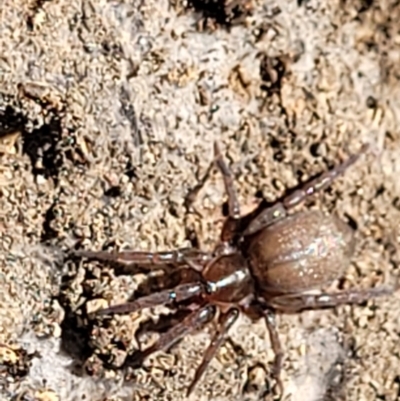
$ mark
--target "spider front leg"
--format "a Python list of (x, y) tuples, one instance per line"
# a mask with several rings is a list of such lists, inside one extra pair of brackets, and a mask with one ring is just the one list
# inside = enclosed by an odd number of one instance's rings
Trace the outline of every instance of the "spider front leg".
[(204, 288), (202, 284), (198, 283), (188, 283), (179, 285), (173, 289), (164, 290), (140, 298), (132, 302), (124, 303), (106, 308), (100, 310), (96, 312), (97, 315), (118, 314), (130, 313), (138, 311), (145, 308), (155, 307), (156, 306), (170, 304), (174, 302), (178, 303), (201, 294), (204, 292)]
[(397, 288), (378, 287), (364, 290), (358, 290), (352, 289), (336, 293), (311, 294), (289, 295), (285, 295), (277, 297), (271, 300), (273, 307), (287, 313), (295, 313), (303, 310), (331, 308), (341, 305), (348, 304), (360, 304), (374, 298), (391, 295)]
[(296, 206), (302, 202), (308, 197), (328, 187), (336, 179), (358, 160), (362, 154), (366, 153), (369, 148), (369, 144), (364, 144), (357, 153), (350, 155), (348, 159), (337, 165), (331, 169), (323, 173), (319, 176), (304, 183), (300, 188), (283, 198), (283, 200), (270, 207), (265, 209), (259, 213), (253, 221), (249, 224), (244, 233), (245, 236), (251, 235), (259, 231), (265, 227), (286, 216), (288, 210)]
[(214, 143), (214, 148), (217, 166), (222, 174), (223, 178), (225, 191), (228, 197), (228, 217), (225, 221), (220, 235), (221, 243), (220, 247), (216, 253), (225, 253), (229, 252), (230, 246), (235, 240), (242, 235), (242, 225), (243, 220), (240, 214), (240, 206), (234, 186), (232, 174), (221, 153), (218, 144)]
[(219, 170), (222, 174), (223, 178), (225, 191), (228, 197), (228, 206), (229, 218), (236, 220), (240, 218), (240, 206), (234, 186), (232, 174), (230, 169), (226, 163), (221, 153), (219, 146), (217, 142), (215, 142), (214, 145), (215, 161)]
[(225, 223), (221, 233), (222, 246), (229, 244), (239, 231), (240, 213), (240, 206), (235, 189), (231, 171), (221, 153), (218, 143), (214, 142), (214, 159), (200, 183), (190, 192), (186, 199), (186, 204), (187, 206), (193, 203), (195, 198), (207, 180), (210, 174), (212, 166), (215, 164), (223, 176), (224, 186), (228, 199), (228, 218)]
[(191, 190), (186, 198), (186, 205), (189, 206), (193, 203), (196, 197), (199, 192), (204, 186), (210, 175), (213, 166), (216, 165), (222, 174), (223, 178), (225, 191), (228, 197), (228, 203), (229, 217), (236, 219), (240, 218), (240, 207), (234, 187), (232, 174), (221, 153), (218, 143), (214, 141), (214, 158), (200, 182), (195, 188)]
[(213, 256), (211, 253), (200, 251), (194, 248), (184, 248), (167, 252), (159, 252), (155, 253), (138, 251), (122, 251), (116, 252), (76, 250), (72, 252), (73, 256), (81, 257), (102, 262), (114, 263), (126, 267), (130, 267), (137, 265), (147, 270), (149, 270), (170, 264), (177, 266), (190, 264), (191, 267), (201, 270), (205, 263), (211, 260)]

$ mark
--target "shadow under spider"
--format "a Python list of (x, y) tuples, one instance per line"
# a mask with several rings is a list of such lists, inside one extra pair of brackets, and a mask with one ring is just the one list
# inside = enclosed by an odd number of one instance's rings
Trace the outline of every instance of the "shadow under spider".
[[(83, 291), (81, 297), (86, 299), (85, 303), (77, 308), (72, 304), (68, 292), (73, 284), (76, 275), (63, 276), (60, 292), (56, 298), (65, 311), (65, 316), (61, 324), (62, 333), (61, 338), (61, 352), (73, 358), (74, 362), (70, 370), (74, 375), (81, 376), (85, 373), (85, 362), (97, 351), (90, 345), (91, 339), (91, 334), (95, 328), (101, 327), (106, 328), (110, 325), (112, 318), (104, 317), (97, 319), (86, 313), (86, 302), (99, 297), (90, 291), (89, 287), (82, 285)], [(139, 327), (134, 336), (137, 343), (141, 344), (141, 339), (145, 334), (154, 333), (160, 334), (164, 333), (177, 324), (181, 323), (192, 311), (189, 303), (182, 302), (177, 305), (171, 305), (171, 314), (160, 314), (155, 320), (151, 318), (140, 323)], [(160, 290), (174, 288), (177, 284), (194, 279), (192, 269), (182, 269), (168, 274), (148, 275), (145, 281), (139, 285), (129, 298), (129, 302), (133, 300)], [(110, 355), (96, 354), (101, 359), (104, 368), (112, 370), (121, 370), (127, 373), (127, 368), (140, 369), (143, 363), (142, 351), (137, 350), (128, 355), (122, 366), (116, 366), (110, 359)], [(143, 272), (141, 266), (119, 266), (114, 263), (105, 264), (115, 268), (115, 275), (137, 274)], [(114, 348), (128, 352), (128, 346), (120, 341), (110, 341)], [(85, 277), (83, 282), (94, 278), (90, 269), (85, 269)], [(78, 261), (67, 256), (67, 261), (73, 265), (77, 266)], [(181, 341), (177, 341), (168, 350), (176, 347)]]

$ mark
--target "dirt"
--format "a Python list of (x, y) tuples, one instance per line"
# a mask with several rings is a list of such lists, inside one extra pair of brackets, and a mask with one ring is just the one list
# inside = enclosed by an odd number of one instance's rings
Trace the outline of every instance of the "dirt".
[[(6, 400), (185, 400), (185, 392), (209, 340), (209, 329), (187, 337), (168, 352), (154, 354), (123, 383), (121, 370), (116, 369), (134, 350), (147, 345), (157, 337), (146, 331), (137, 339), (137, 332), (170, 312), (164, 306), (132, 316), (116, 316), (107, 325), (87, 315), (104, 304), (126, 301), (143, 282), (144, 274), (122, 274), (99, 264), (64, 260), (69, 249), (79, 246), (90, 250), (122, 248), (159, 251), (192, 245), (195, 231), (200, 246), (209, 251), (218, 240), (224, 197), (221, 175), (213, 173), (196, 200), (193, 211), (187, 210), (184, 200), (189, 190), (197, 185), (213, 158), (212, 144), (217, 139), (232, 169), (243, 210), (250, 210), (261, 196), (271, 201), (283, 195), (287, 189), (328, 168), (369, 142), (372, 150), (329, 189), (304, 205), (336, 213), (356, 230), (358, 245), (356, 255), (338, 284), (339, 288), (391, 285), (399, 274), (399, 266), (400, 168), (400, 75), (397, 68), (400, 56), (400, 5), (394, 1), (206, 1), (40, 1), (4, 0), (1, 7), (0, 106), (0, 267), (0, 398)], [(283, 378), (288, 400), (400, 400), (399, 322), (400, 298), (398, 294), (359, 306), (279, 316), (279, 331), (285, 354)], [(272, 352), (263, 321), (253, 324), (242, 315), (191, 398), (195, 400), (270, 400)]]

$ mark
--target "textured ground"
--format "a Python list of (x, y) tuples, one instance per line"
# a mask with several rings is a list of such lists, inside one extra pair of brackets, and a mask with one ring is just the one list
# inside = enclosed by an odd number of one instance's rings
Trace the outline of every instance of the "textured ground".
[[(217, 238), (224, 195), (220, 176), (214, 173), (194, 204), (202, 216), (186, 211), (182, 200), (206, 170), (212, 158), (212, 142), (218, 138), (233, 169), (242, 205), (252, 207), (256, 194), (273, 200), (287, 189), (330, 166), (365, 142), (371, 143), (376, 153), (367, 155), (326, 193), (316, 199), (313, 206), (334, 212), (357, 228), (359, 248), (340, 286), (368, 286), (391, 282), (399, 274), (400, 150), (400, 27), (400, 7), (396, 1), (255, 1), (253, 12), (244, 23), (229, 29), (200, 29), (202, 15), (187, 11), (180, 2), (157, 1), (3, 0), (1, 9), (0, 68), (0, 248), (0, 395), (2, 400), (119, 400), (123, 399), (180, 400), (208, 341), (207, 331), (185, 339), (168, 354), (157, 354), (133, 373), (135, 385), (122, 386), (109, 370), (104, 372), (99, 356), (126, 357), (109, 346), (116, 335), (131, 350), (135, 349), (134, 332), (150, 312), (137, 318), (117, 317), (107, 330), (84, 315), (104, 298), (116, 302), (128, 298), (143, 276), (115, 276), (111, 270), (100, 270), (95, 263), (62, 264), (62, 252), (80, 241), (87, 248), (118, 246), (159, 251), (188, 245), (191, 230), (197, 230), (203, 248), (210, 249)], [(339, 400), (400, 400), (400, 299), (398, 295), (359, 307), (342, 307), (335, 310), (279, 317), (279, 330), (285, 349), (284, 378), (288, 399), (295, 401)], [(224, 345), (192, 398), (198, 400), (268, 400), (270, 362), (273, 357), (263, 322), (251, 326), (244, 316), (231, 331), (232, 342)], [(83, 360), (95, 376), (81, 378), (71, 364)]]

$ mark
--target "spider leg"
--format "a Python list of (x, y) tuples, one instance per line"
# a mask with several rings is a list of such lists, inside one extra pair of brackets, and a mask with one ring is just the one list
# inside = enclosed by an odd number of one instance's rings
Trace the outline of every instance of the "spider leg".
[(369, 149), (369, 144), (364, 144), (357, 153), (350, 155), (346, 160), (329, 170), (317, 177), (305, 183), (302, 187), (291, 194), (284, 198), (283, 202), (284, 206), (288, 209), (293, 207), (304, 201), (305, 198), (312, 195), (317, 192), (322, 190), (328, 187), (336, 179), (341, 175), (360, 158), (360, 156), (367, 152)]
[(191, 261), (191, 267), (196, 266), (198, 271), (204, 263), (212, 259), (212, 254), (200, 251), (194, 248), (183, 248), (172, 251), (155, 253), (138, 251), (123, 251), (115, 252), (78, 250), (71, 253), (75, 256), (81, 257), (102, 262), (114, 263), (128, 267), (135, 265), (139, 265), (149, 270), (162, 265), (172, 264), (175, 265), (184, 265)]
[(230, 309), (228, 312), (220, 316), (219, 321), (219, 326), (213, 337), (211, 342), (206, 350), (201, 363), (197, 369), (194, 377), (187, 391), (187, 397), (189, 397), (199, 380), (202, 376), (221, 345), (225, 339), (226, 334), (235, 322), (239, 315), (239, 311), (236, 309)]
[(251, 220), (249, 224), (243, 232), (243, 236), (249, 236), (256, 233), (262, 229), (270, 225), (283, 218), (287, 215), (287, 210), (282, 202), (279, 202), (274, 204), (274, 205), (263, 210), (252, 220)]
[(219, 146), (217, 142), (215, 142), (214, 145), (215, 161), (219, 170), (222, 174), (224, 183), (225, 190), (227, 194), (228, 198), (228, 203), (229, 217), (232, 219), (240, 219), (240, 205), (236, 193), (234, 186), (232, 174), (230, 169), (226, 163), (221, 153)]
[(225, 191), (228, 197), (228, 217), (225, 221), (221, 231), (220, 238), (221, 242), (216, 251), (217, 254), (230, 253), (230, 247), (237, 237), (238, 239), (242, 234), (244, 220), (241, 217), (240, 206), (234, 186), (232, 174), (221, 153), (217, 142), (214, 143), (215, 159), (216, 163), (223, 177)]
[(334, 293), (291, 295), (287, 295), (279, 296), (271, 300), (273, 307), (287, 313), (295, 313), (303, 310), (331, 308), (341, 305), (348, 304), (359, 304), (374, 298), (393, 294), (397, 288), (379, 287), (362, 290), (350, 289), (350, 290)]
[(225, 190), (228, 196), (228, 202), (229, 216), (234, 219), (240, 219), (240, 207), (234, 187), (232, 174), (221, 153), (218, 143), (214, 141), (214, 160), (212, 161), (200, 183), (192, 190), (186, 198), (186, 207), (190, 206), (194, 202), (195, 198), (201, 189), (202, 189), (209, 177), (213, 166), (216, 165), (222, 174), (224, 183)]
[(125, 364), (128, 366), (137, 364), (138, 360), (141, 362), (155, 352), (169, 348), (186, 335), (199, 329), (214, 318), (216, 311), (216, 307), (210, 304), (196, 310), (190, 314), (181, 322), (165, 333), (161, 334), (156, 342), (152, 346), (141, 352), (136, 358), (130, 358)]
[(222, 174), (224, 183), (225, 191), (228, 197), (228, 210), (229, 216), (224, 225), (221, 234), (221, 248), (219, 253), (224, 253), (232, 240), (240, 230), (240, 206), (234, 186), (232, 174), (228, 166), (221, 153), (218, 143), (214, 141), (214, 159), (207, 170), (205, 175), (198, 185), (186, 196), (185, 204), (188, 209), (194, 201), (196, 196), (203, 187), (209, 176), (213, 166), (215, 163), (217, 167)]
[(118, 314), (122, 314), (135, 312), (145, 308), (149, 308), (155, 306), (169, 304), (173, 302), (180, 302), (201, 294), (204, 290), (202, 284), (198, 283), (188, 283), (179, 285), (173, 289), (164, 290), (140, 298), (132, 302), (124, 303), (113, 306), (96, 311), (96, 315)]
[(323, 173), (319, 176), (304, 183), (301, 187), (285, 197), (279, 202), (270, 207), (265, 209), (255, 217), (255, 219), (249, 224), (244, 233), (245, 236), (253, 234), (287, 215), (287, 211), (302, 202), (308, 197), (328, 187), (336, 179), (341, 175), (360, 158), (361, 155), (367, 152), (369, 148), (369, 144), (364, 144), (357, 153), (350, 155), (346, 160), (327, 171)]
[(275, 314), (270, 310), (264, 311), (264, 315), (270, 339), (270, 342), (275, 355), (272, 370), (272, 375), (276, 382), (276, 386), (278, 387), (280, 398), (283, 394), (283, 384), (280, 377), (281, 369), (282, 371), (283, 351), (282, 346), (280, 341), (277, 329), (276, 324)]

